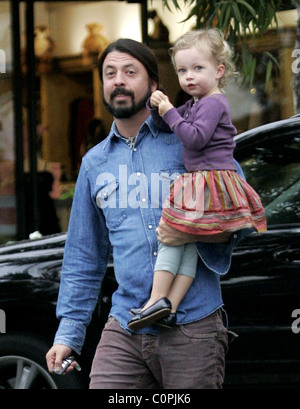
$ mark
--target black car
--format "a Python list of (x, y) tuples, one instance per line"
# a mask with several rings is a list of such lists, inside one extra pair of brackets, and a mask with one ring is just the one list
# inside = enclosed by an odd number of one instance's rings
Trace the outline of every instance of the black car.
[[(247, 180), (261, 196), (266, 212), (268, 223), (268, 231), (262, 234), (253, 234), (242, 240), (235, 250), (230, 271), (222, 279), (223, 298), (229, 319), (229, 329), (238, 335), (227, 352), (225, 388), (283, 388), (300, 386), (300, 249), (300, 173), (299, 168), (300, 146), (300, 114), (289, 119), (261, 126), (236, 137), (237, 146), (235, 156), (244, 170)], [(116, 286), (113, 274), (113, 262), (109, 264), (107, 273), (87, 336), (83, 352), (79, 359), (83, 371), (60, 377), (49, 374), (46, 369), (45, 355), (51, 345), (58, 323), (55, 317), (55, 310), (66, 234), (59, 234), (30, 241), (26, 241), (0, 246), (0, 333), (0, 389), (21, 388), (25, 389), (58, 388), (87, 388), (90, 364), (110, 307), (110, 297)]]
[(300, 387), (300, 212), (300, 114), (289, 119), (261, 126), (236, 137), (237, 145), (235, 155), (242, 167), (248, 181), (259, 194), (265, 207), (268, 225), (268, 231), (262, 234), (254, 234), (242, 240), (235, 250), (230, 271), (222, 280), (223, 299), (229, 316), (229, 326), (240, 336), (230, 347), (227, 357), (226, 382), (227, 386)]
[(55, 313), (66, 234), (55, 234), (57, 235), (46, 236), (41, 239), (21, 241), (10, 245), (0, 246), (0, 310), (5, 313), (5, 331), (0, 332), (0, 389), (8, 389), (13, 388), (22, 389), (75, 388), (84, 388), (88, 386), (88, 372), (95, 348), (106, 320), (110, 306), (111, 293), (117, 288), (113, 273), (113, 266), (110, 262), (92, 322), (88, 330), (87, 341), (80, 359), (82, 371), (66, 376), (53, 376), (47, 372), (45, 361), (45, 354), (51, 346), (58, 323)]

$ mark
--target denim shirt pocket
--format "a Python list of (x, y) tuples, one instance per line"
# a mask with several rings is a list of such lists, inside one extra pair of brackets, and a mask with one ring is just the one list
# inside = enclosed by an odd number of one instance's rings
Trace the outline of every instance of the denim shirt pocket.
[(116, 180), (114, 180), (105, 185), (106, 186), (101, 187), (97, 194), (96, 199), (97, 206), (101, 208), (103, 212), (104, 216), (106, 220), (106, 224), (109, 229), (115, 229), (119, 228), (123, 221), (127, 218), (127, 214), (126, 209), (122, 202), (120, 195), (119, 186), (119, 182)]
[(169, 180), (169, 182), (173, 182), (182, 174), (188, 171), (182, 166), (176, 164), (172, 165), (172, 163), (168, 168), (160, 170), (160, 176), (162, 180)]
[(168, 168), (162, 169), (160, 171), (160, 176), (163, 178), (171, 180), (169, 181), (174, 181), (175, 179), (179, 177), (179, 175), (184, 173), (187, 172), (187, 171), (184, 166), (175, 162), (175, 163), (170, 162)]

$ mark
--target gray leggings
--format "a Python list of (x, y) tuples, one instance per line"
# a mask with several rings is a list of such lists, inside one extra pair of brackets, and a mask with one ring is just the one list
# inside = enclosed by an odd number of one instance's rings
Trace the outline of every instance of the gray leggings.
[(195, 277), (198, 258), (198, 254), (194, 243), (190, 243), (179, 246), (168, 246), (161, 243), (159, 243), (157, 260), (155, 266), (154, 271), (162, 270), (167, 271), (174, 275), (180, 274), (188, 276), (193, 278)]

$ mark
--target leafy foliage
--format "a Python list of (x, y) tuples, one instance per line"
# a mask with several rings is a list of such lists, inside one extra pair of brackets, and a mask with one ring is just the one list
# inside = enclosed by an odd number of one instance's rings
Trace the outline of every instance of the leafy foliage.
[[(292, 0), (288, 2), (280, 0), (210, 0), (182, 0), (184, 4), (189, 9), (189, 13), (184, 22), (196, 16), (196, 24), (195, 28), (217, 27), (225, 33), (227, 39), (235, 49), (237, 58), (237, 64), (240, 65), (243, 75), (243, 81), (251, 87), (253, 82), (257, 62), (255, 54), (254, 56), (249, 47), (249, 39), (254, 39), (258, 37), (262, 37), (270, 26), (277, 28), (276, 12), (291, 7)], [(276, 59), (269, 51), (265, 55), (267, 62), (265, 83), (267, 84), (270, 78), (273, 67), (278, 64)], [(178, 0), (162, 0), (164, 5), (172, 12), (170, 5), (172, 3), (176, 10), (180, 10), (180, 6)]]

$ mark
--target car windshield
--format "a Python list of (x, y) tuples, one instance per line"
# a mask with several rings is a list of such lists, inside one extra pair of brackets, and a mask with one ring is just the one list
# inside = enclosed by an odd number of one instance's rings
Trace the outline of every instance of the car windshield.
[(278, 138), (262, 142), (257, 144), (247, 158), (240, 161), (242, 167), (248, 182), (259, 194), (265, 208), (268, 225), (276, 225), (300, 223), (300, 168), (299, 164), (300, 150), (299, 145), (300, 137), (296, 136), (285, 139), (281, 139), (279, 144)]

